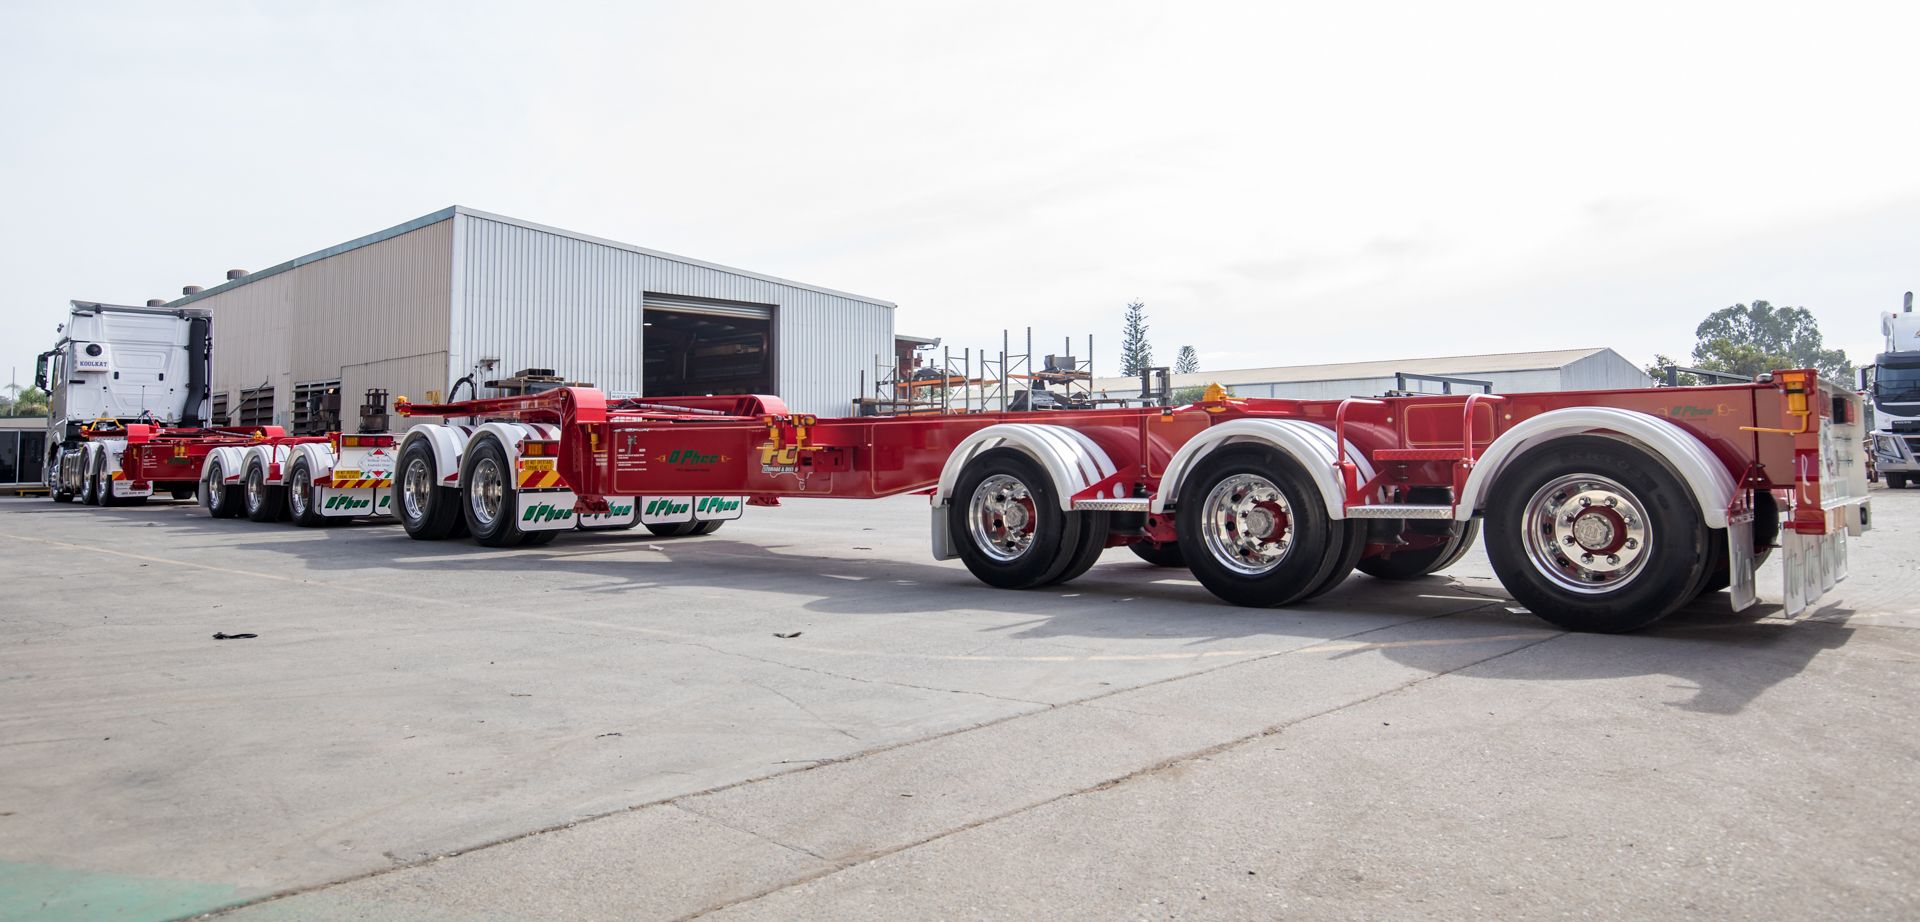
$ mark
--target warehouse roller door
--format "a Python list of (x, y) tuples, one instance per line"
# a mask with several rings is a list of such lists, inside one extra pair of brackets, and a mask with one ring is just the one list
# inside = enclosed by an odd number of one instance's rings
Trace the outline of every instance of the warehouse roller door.
[(685, 298), (648, 294), (645, 303), (644, 361), (643, 386), (648, 395), (774, 394), (774, 372), (772, 330), (773, 306), (736, 302)]

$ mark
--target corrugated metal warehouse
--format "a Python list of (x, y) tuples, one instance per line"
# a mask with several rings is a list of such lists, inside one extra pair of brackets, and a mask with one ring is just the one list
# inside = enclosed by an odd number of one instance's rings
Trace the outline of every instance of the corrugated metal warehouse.
[[(1472, 379), (1491, 383), (1494, 393), (1513, 393), (1649, 387), (1654, 383), (1641, 368), (1609, 348), (1598, 347), (1550, 351), (1401, 359), (1395, 360), (1211, 371), (1171, 376), (1175, 389), (1219, 383), (1240, 397), (1276, 397), (1302, 399), (1327, 399), (1381, 395), (1402, 385), (1400, 374)], [(1139, 379), (1105, 378), (1094, 381), (1094, 388), (1116, 397), (1139, 392)], [(1404, 382), (1406, 391), (1439, 393), (1445, 384), (1411, 377)], [(1478, 389), (1454, 385), (1456, 393)]]
[(446, 396), (451, 382), (472, 372), (481, 382), (527, 368), (550, 368), (570, 380), (591, 381), (612, 395), (738, 393), (777, 393), (796, 411), (842, 415), (874, 357), (893, 351), (894, 303), (806, 285), (456, 206), (180, 298), (167, 305), (208, 307), (214, 314), (214, 415), (241, 425), (271, 423), (311, 429), (330, 421), (310, 419), (316, 393), (343, 406), (348, 424), (364, 390), (376, 387), (420, 401)]

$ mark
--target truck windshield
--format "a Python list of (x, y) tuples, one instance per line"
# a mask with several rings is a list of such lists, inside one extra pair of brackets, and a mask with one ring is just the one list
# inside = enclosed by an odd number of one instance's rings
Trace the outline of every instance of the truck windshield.
[(1920, 401), (1920, 361), (1909, 364), (1894, 365), (1882, 364), (1875, 369), (1874, 393), (1876, 400), (1897, 402)]

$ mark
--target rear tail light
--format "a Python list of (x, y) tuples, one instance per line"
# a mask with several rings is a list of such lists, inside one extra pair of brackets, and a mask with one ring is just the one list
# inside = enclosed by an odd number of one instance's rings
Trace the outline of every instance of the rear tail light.
[(553, 457), (558, 455), (558, 443), (553, 441), (541, 441), (527, 440), (520, 443), (520, 452), (523, 456), (538, 457)]
[(390, 435), (348, 435), (342, 434), (340, 438), (341, 446), (345, 448), (391, 448), (394, 443), (394, 437)]

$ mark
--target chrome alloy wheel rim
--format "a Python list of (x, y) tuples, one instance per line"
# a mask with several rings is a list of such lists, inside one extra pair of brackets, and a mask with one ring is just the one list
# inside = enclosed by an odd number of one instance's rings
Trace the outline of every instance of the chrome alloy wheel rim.
[(265, 506), (265, 493), (264, 472), (259, 466), (250, 467), (245, 483), (248, 510), (254, 510)]
[(430, 492), (434, 486), (428, 466), (424, 458), (416, 457), (409, 462), (403, 477), (402, 501), (408, 521), (419, 521), (425, 517), (430, 499)]
[(1271, 571), (1283, 561), (1291, 548), (1293, 536), (1292, 510), (1286, 498), (1273, 482), (1259, 475), (1243, 473), (1227, 477), (1214, 486), (1203, 502), (1200, 520), (1206, 547), (1214, 558), (1234, 571), (1248, 575), (1260, 575)]
[(288, 492), (293, 513), (299, 517), (304, 517), (307, 511), (312, 489), (310, 476), (297, 476), (292, 479)]
[(1037, 518), (1034, 500), (1028, 487), (1014, 476), (996, 474), (986, 478), (976, 487), (969, 501), (968, 511), (971, 534), (976, 546), (994, 560), (1006, 562), (1020, 558), (1030, 550), (1034, 541)]
[(1643, 505), (1631, 492), (1610, 478), (1578, 472), (1557, 478), (1538, 488), (1525, 507), (1524, 535), (1527, 554), (1536, 569), (1564, 589), (1581, 594), (1596, 594), (1613, 591), (1631, 582), (1643, 571), (1651, 551), (1649, 521)]
[(471, 475), (472, 479), (467, 489), (469, 504), (476, 522), (483, 528), (491, 526), (500, 514), (504, 498), (504, 483), (499, 463), (490, 456), (476, 461)]

